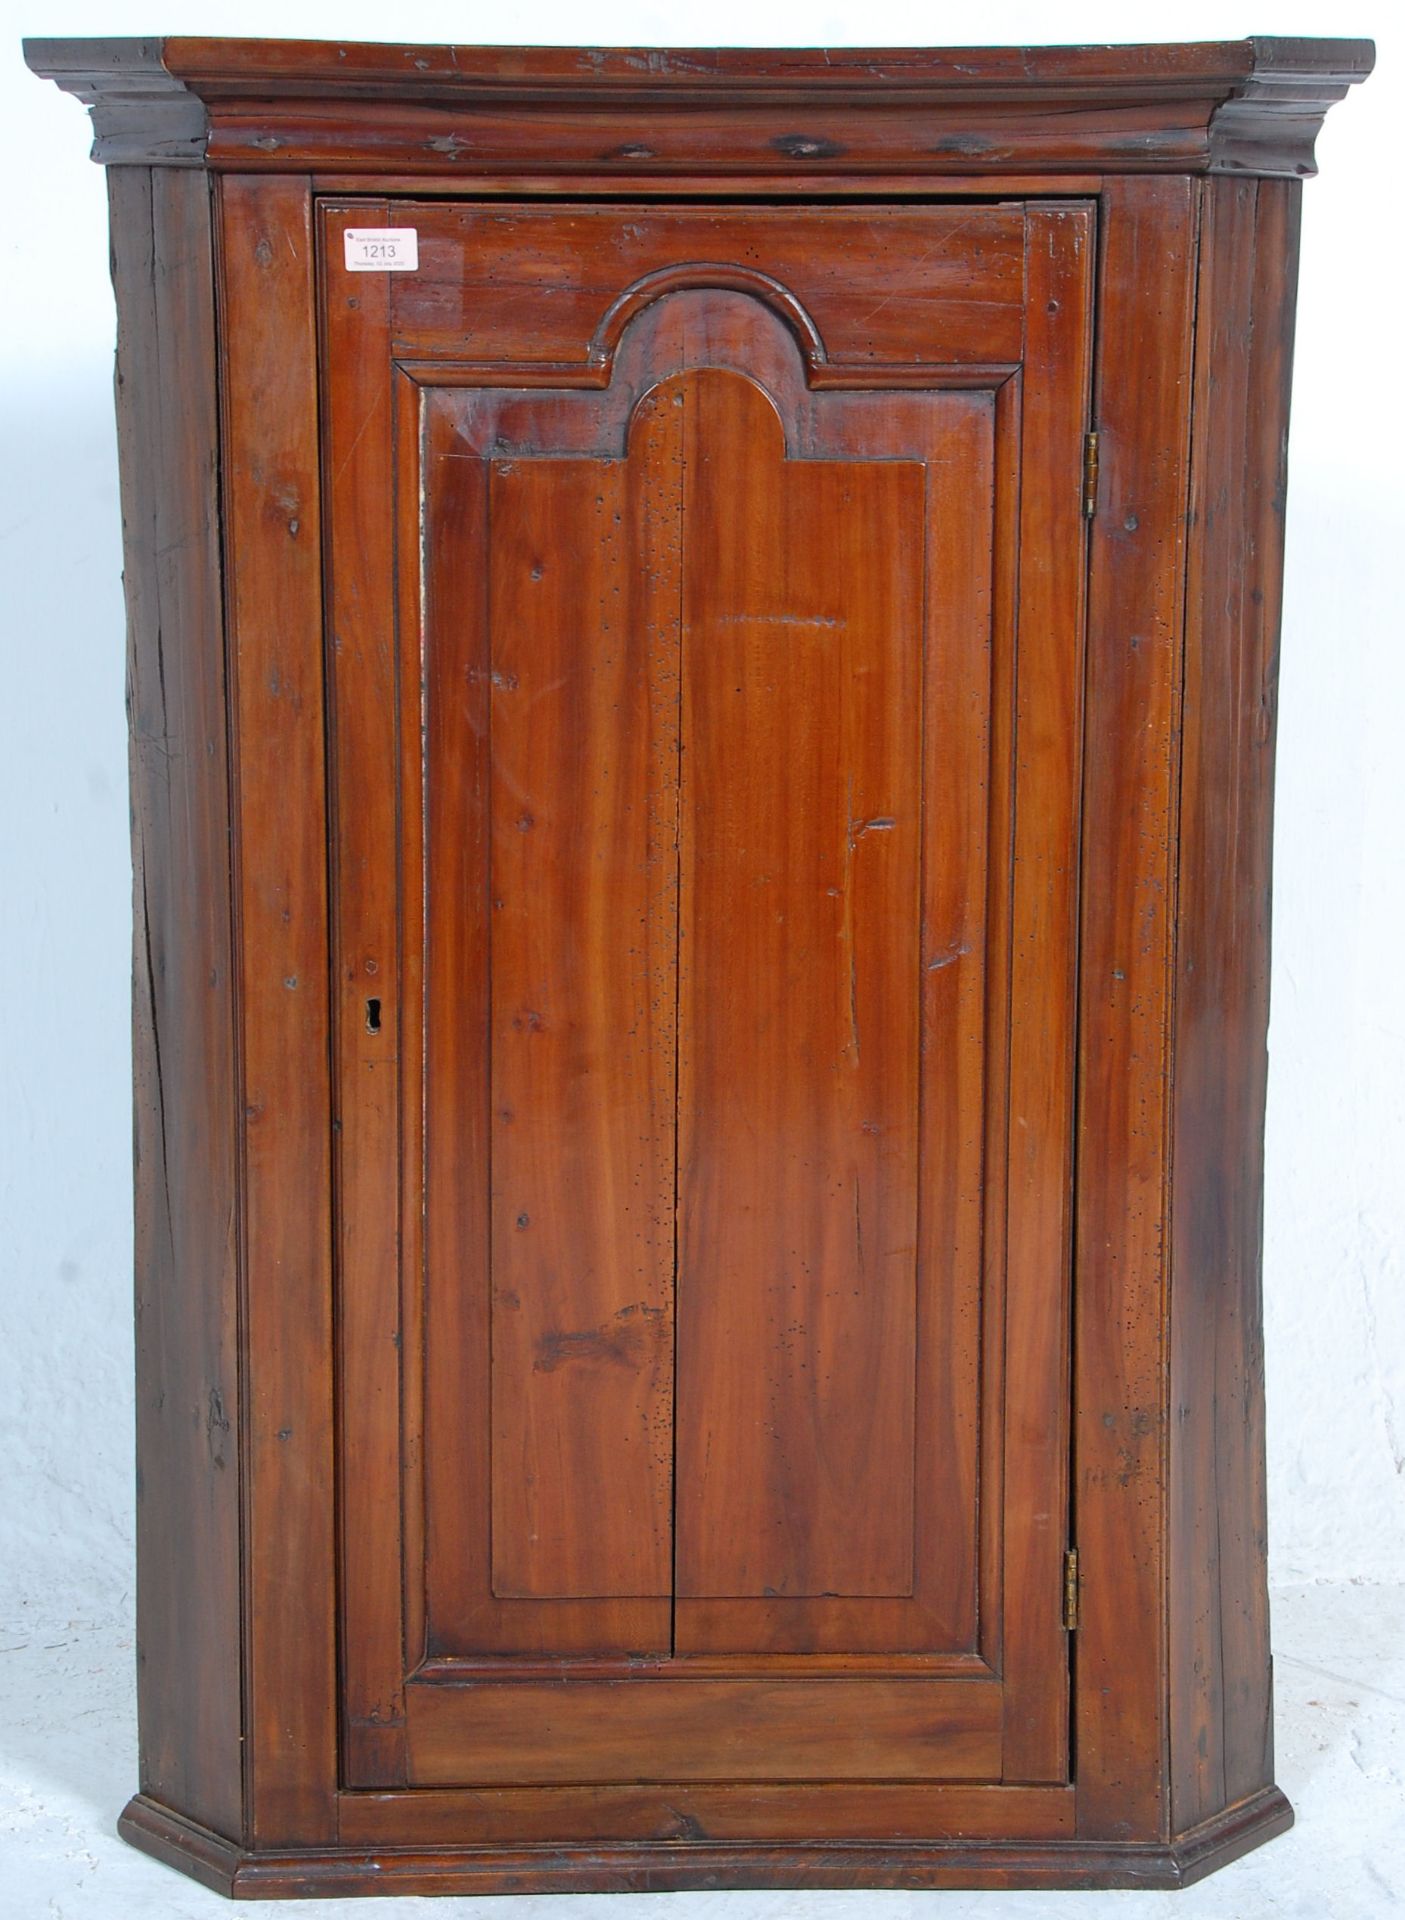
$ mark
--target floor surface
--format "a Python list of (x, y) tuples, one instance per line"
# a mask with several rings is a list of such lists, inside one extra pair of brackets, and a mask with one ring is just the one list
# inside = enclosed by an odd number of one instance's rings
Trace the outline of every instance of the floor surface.
[(1280, 1589), (1273, 1595), (1280, 1784), (1297, 1807), (1295, 1830), (1184, 1893), (712, 1893), (606, 1896), (230, 1904), (127, 1847), (115, 1837), (114, 1821), (136, 1778), (130, 1621), (9, 1622), (0, 1632), (0, 1915), (5, 1920), (217, 1920), (220, 1914), (266, 1910), (305, 1920), (338, 1915), (343, 1920), (463, 1920), (717, 1920), (1012, 1920), (1141, 1920), (1152, 1915), (1185, 1920), (1259, 1920), (1260, 1916), (1301, 1916), (1301, 1920), (1370, 1920), (1405, 1910), (1405, 1587), (1325, 1585)]

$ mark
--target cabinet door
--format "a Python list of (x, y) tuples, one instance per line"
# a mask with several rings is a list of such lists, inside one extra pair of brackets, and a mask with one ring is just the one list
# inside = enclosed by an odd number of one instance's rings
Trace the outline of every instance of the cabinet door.
[[(1093, 212), (1082, 204), (808, 207), (395, 203), (323, 207), (324, 420), (337, 1008), (338, 1361), (344, 1777), (352, 1787), (749, 1780), (1059, 1781), (1067, 1777), (1067, 1654), (1059, 1598), (1067, 1532), (1069, 1195), (1082, 632), (1081, 452), (1087, 412)], [(414, 228), (417, 269), (349, 271), (346, 228)]]

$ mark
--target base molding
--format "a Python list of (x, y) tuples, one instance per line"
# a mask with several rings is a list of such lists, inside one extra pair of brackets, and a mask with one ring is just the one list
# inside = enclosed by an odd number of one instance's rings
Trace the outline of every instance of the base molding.
[(956, 1888), (1172, 1889), (1187, 1886), (1290, 1828), (1294, 1816), (1286, 1797), (1274, 1786), (1190, 1830), (1171, 1844), (1070, 1839), (1032, 1843), (963, 1840), (784, 1844), (676, 1840), (607, 1845), (409, 1849), (324, 1848), (251, 1852), (219, 1837), (141, 1795), (131, 1799), (117, 1828), (127, 1842), (220, 1893), (238, 1899), (390, 1895), (644, 1892), (729, 1889)]

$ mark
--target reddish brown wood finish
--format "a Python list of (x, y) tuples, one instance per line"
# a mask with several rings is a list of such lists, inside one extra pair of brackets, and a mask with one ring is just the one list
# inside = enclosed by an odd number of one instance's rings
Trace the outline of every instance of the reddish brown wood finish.
[(273, 170), (323, 169), (451, 175), (536, 174), (537, 179), (762, 175), (776, 180), (801, 175), (852, 185), (868, 176), (1077, 172), (1238, 172), (1295, 177), (1314, 171), (1313, 142), (1326, 109), (1369, 72), (1375, 52), (1368, 41), (1261, 38), (1199, 45), (911, 50), (886, 49), (668, 50), (387, 46), (197, 39), (26, 42), (29, 63), (95, 106), (96, 158)]
[[(392, 913), (397, 893), (395, 866), (382, 860), (375, 787), (337, 798), (334, 781), (329, 802), (334, 959), (333, 1018), (337, 1266), (395, 1270), (402, 1259), (414, 1271), (417, 1213), (400, 1207), (399, 1053), (415, 1036), (401, 1027), (398, 944), (383, 937), (388, 908)], [(374, 484), (394, 435), (391, 396), (387, 391), (345, 437), (332, 428), (322, 449), (328, 530), (341, 559), (328, 581), (328, 737), (331, 757), (356, 755), (367, 765), (394, 765), (398, 747), (397, 668), (383, 629), (368, 630), (356, 614), (378, 595), (378, 536), (396, 533)], [(351, 1703), (341, 1728), (343, 1762), (353, 1770), (370, 1763), (388, 1780), (404, 1779), (397, 1728), (403, 1717), (399, 1664), (389, 1666), (350, 1628), (343, 1603), (340, 1640), (343, 1683)], [(338, 1514), (341, 1591), (366, 1596), (401, 1631), (400, 1525), (394, 1500), (379, 1498)], [(387, 1372), (398, 1375), (399, 1314), (386, 1315), (375, 1292), (338, 1287), (336, 1302), (338, 1389), (342, 1402), (375, 1404)], [(393, 1427), (341, 1421), (337, 1469), (346, 1485), (381, 1489), (398, 1485), (401, 1437)], [(386, 280), (373, 274), (357, 285), (355, 309), (336, 301), (324, 305), (322, 363), (356, 368), (363, 340), (389, 306)], [(386, 610), (385, 629), (394, 630), (394, 605)], [(365, 313), (368, 328), (345, 324)]]
[(471, 1798), (460, 1792), (426, 1789), (407, 1794), (350, 1794), (341, 1801), (342, 1838), (374, 1845), (389, 1820), (407, 1845), (433, 1846), (475, 1841), (602, 1843), (623, 1838), (666, 1841), (700, 1832), (717, 1841), (807, 1839), (819, 1831), (836, 1840), (919, 1840), (1002, 1839), (1012, 1818), (1026, 1839), (1056, 1841), (1073, 1835), (1074, 1794), (1070, 1787), (1022, 1788), (878, 1782), (749, 1784), (744, 1794), (702, 1783), (674, 1782), (662, 1787), (556, 1787), (478, 1790)]
[(1177, 1173), (1171, 1228), (1169, 1534), (1172, 1561), (1181, 1571), (1170, 1592), (1172, 1825), (1178, 1831), (1271, 1784), (1272, 1700), (1267, 1606), (1261, 1264), (1273, 776), (1287, 439), (1300, 191), (1290, 183), (1215, 182), (1203, 205), (1191, 505), (1193, 536), (1188, 581), (1175, 998), (1173, 1155)]
[[(810, 1652), (816, 1601), (909, 1596), (914, 1590), (919, 997), (921, 959), (922, 659), (926, 472), (915, 460), (786, 459), (784, 425), (769, 396), (734, 372), (706, 368), (663, 390), (678, 414), (685, 572), (679, 957), (677, 1579), (680, 1651), (718, 1649), (702, 1611), (766, 1612), (765, 1645)], [(843, 1644), (864, 1649), (862, 1604)]]
[(137, 1628), (142, 1790), (235, 1842), (244, 1839), (240, 1759), (239, 1461), (241, 1448), (236, 1247), (238, 1206), (225, 673), (221, 618), (213, 282), (209, 184), (198, 176), (135, 168), (109, 175), (113, 274), (119, 314), (116, 376), (128, 623), (128, 685), (134, 886), (133, 1012), (137, 1366), (138, 1554)]
[[(1259, 1262), (1274, 676), (1298, 187), (1323, 110), (1371, 65), (1367, 43), (1260, 40), (1198, 47), (858, 53), (349, 48), (171, 39), (29, 43), (30, 63), (90, 101), (112, 189), (133, 736), (142, 1786), (121, 1824), (134, 1843), (233, 1896), (765, 1886), (1182, 1885), (1283, 1829), (1292, 1815), (1272, 1779), (1263, 1510)], [(421, 271), (349, 282), (323, 244), (346, 219), (420, 226)], [(794, 1327), (758, 1276), (823, 1271)], [(1059, 1605), (1064, 1540), (1082, 1557), (1072, 1670)], [(1080, 519), (1079, 442), (1090, 423), (1102, 442), (1092, 521)], [(866, 691), (837, 699), (818, 647)], [(902, 995), (902, 950), (920, 955), (921, 994)]]
[(1069, 1773), (1067, 1689), (1049, 1687), (1046, 1677), (1067, 1659), (1060, 1581), (1064, 1550), (1070, 1541), (1066, 1447), (1052, 1455), (1046, 1436), (1066, 1431), (1071, 1303), (1068, 1289), (1054, 1280), (1070, 1271), (1073, 1220), (1071, 1172), (1073, 1150), (1079, 799), (1083, 773), (1085, 523), (1067, 486), (1031, 491), (1031, 476), (1059, 469), (1063, 447), (1083, 437), (1092, 332), (1068, 325), (1068, 314), (1089, 312), (1096, 227), (1087, 208), (1039, 206), (1029, 213), (1028, 300), (1021, 433), (1022, 460), (1014, 712), (1013, 860), (1009, 874), (1011, 1070), (1008, 1091), (1004, 1258), (1008, 1282), (1004, 1336), (1008, 1420), (1002, 1468), (1006, 1709), (1003, 1778), (1023, 1782), (1063, 1780)]
[(991, 1780), (999, 1773), (1001, 1690), (987, 1678), (953, 1682), (941, 1676), (767, 1675), (762, 1678), (695, 1678), (675, 1662), (671, 1670), (594, 1680), (557, 1675), (546, 1686), (529, 1678), (415, 1687), (408, 1705), (408, 1747), (412, 1780), (422, 1785), (631, 1781), (643, 1770), (667, 1783), (703, 1780), (727, 1788), (726, 1805), (745, 1803), (751, 1781), (857, 1780)]
[[(918, 1801), (905, 1793), (903, 1815), (877, 1839), (838, 1838), (818, 1848), (764, 1838), (708, 1840), (677, 1807), (691, 1798), (686, 1788), (674, 1788), (668, 1796), (675, 1815), (668, 1838), (627, 1842), (443, 1844), (371, 1851), (362, 1846), (246, 1854), (138, 1795), (124, 1813), (119, 1829), (130, 1842), (218, 1891), (242, 1900), (384, 1894), (388, 1884), (409, 1895), (504, 1893), (716, 1890), (721, 1887), (805, 1888), (1074, 1888), (1177, 1889), (1190, 1885), (1288, 1828), (1292, 1812), (1275, 1788), (1194, 1827), (1173, 1844), (1082, 1841), (1051, 1833), (1043, 1789), (995, 1788), (1009, 1816), (999, 1841), (977, 1831), (946, 1834), (947, 1817), (937, 1812), (920, 1840), (906, 1837)], [(383, 1834), (395, 1823), (383, 1798), (376, 1829)], [(788, 1805), (806, 1805), (804, 1785), (787, 1790)], [(972, 1790), (932, 1788), (931, 1795), (955, 1791), (959, 1810)], [(818, 1808), (814, 1828), (827, 1826), (828, 1810)], [(491, 1792), (472, 1796), (474, 1804), (495, 1799)], [(835, 1820), (841, 1833), (847, 1823), (841, 1810)]]
[[(499, 1599), (662, 1598), (671, 1593), (674, 1002), (676, 890), (672, 871), (678, 590), (668, 571), (630, 546), (652, 470), (642, 449), (629, 460), (499, 459), (488, 464), (485, 509), (491, 549), (461, 545), (451, 593), (482, 572), (489, 606), (488, 872), (475, 875), (490, 920), (490, 1314), (491, 1590)], [(648, 1607), (639, 1651), (667, 1646), (667, 1609)], [(433, 1045), (444, 1018), (432, 1004), (425, 1014)], [(446, 917), (454, 907), (440, 894), (429, 911)]]
[[(791, 464), (794, 512), (826, 509), (826, 486), (853, 502), (807, 550), (802, 527), (757, 524), (753, 566), (788, 551), (791, 577), (749, 596), (746, 563), (710, 550), (726, 530), (703, 519), (685, 680), (683, 1025), (680, 1094), (680, 1386), (677, 1647), (680, 1652), (976, 1648), (977, 1315), (979, 1094), (959, 1113), (953, 1082), (984, 1083), (982, 1014), (960, 1034), (952, 1009), (977, 1010), (986, 973), (983, 904), (988, 823), (936, 805), (937, 767), (946, 756), (968, 768), (978, 795), (987, 745), (994, 412), (987, 397), (926, 396), (897, 406), (818, 409), (807, 462)], [(770, 804), (737, 783), (736, 766), (791, 763), (797, 772)], [(836, 1170), (819, 1208), (805, 1205), (807, 1162)], [(729, 593), (737, 605), (785, 610), (786, 628), (724, 607)], [(699, 441), (690, 462), (702, 506), (710, 478)], [(941, 480), (954, 461), (969, 482), (959, 492)], [(871, 570), (887, 540), (908, 551)], [(885, 590), (906, 596), (907, 607), (873, 606)], [(739, 1380), (733, 1355), (764, 1355)], [(940, 635), (946, 671), (931, 670)], [(768, 1173), (765, 1142), (782, 1146)]]
[(328, 1047), (326, 870), (320, 528), (310, 201), (304, 182), (231, 180), (219, 190), (226, 577), (234, 802), (242, 1172), (242, 1449), (246, 1830), (253, 1845), (301, 1844), (335, 1835), (334, 1546), (331, 1356), (331, 1149)]
[[(493, 1697), (465, 1661), (504, 1655), (630, 1656), (635, 1691), (670, 1678), (637, 1656), (687, 1656), (701, 1742), (735, 1657), (754, 1678), (757, 1767), (814, 1770), (767, 1747), (766, 1654), (880, 1666), (883, 1651), (957, 1674), (911, 1712), (955, 1727), (1006, 1663), (1017, 1731), (979, 1764), (994, 1777), (1066, 1778), (1065, 1638), (1058, 1610), (1064, 1531), (1067, 1211), (1078, 729), (1040, 723), (1014, 675), (1020, 593), (1044, 642), (1028, 672), (1078, 687), (1082, 542), (1077, 461), (1086, 409), (1093, 220), (1085, 208), (890, 215), (920, 263), (878, 305), (879, 231), (850, 215), (414, 207), (425, 271), (369, 298), (340, 267), (342, 230), (379, 210), (328, 211), (328, 419), (335, 703), (380, 716), (381, 738), (334, 730), (343, 900), (342, 1181), (378, 1237), (342, 1243), (344, 1618), (351, 1780), (434, 1780), (717, 1765), (605, 1727), (608, 1691), (556, 1711), (550, 1664), (518, 1672), (539, 1703), (484, 1746)], [(888, 308), (927, 310), (948, 353), (980, 337), (1021, 361), (1027, 301), (1039, 346), (1004, 400), (1011, 362), (912, 364)], [(402, 1578), (393, 1527), (419, 1369), (426, 1368), (423, 1547), (407, 1479)], [(384, 1175), (408, 1167), (403, 1229), (426, 1220), (423, 1351), (398, 1320), (420, 1291)], [(1010, 1087), (1021, 1144), (1008, 1282), (1002, 1169)], [(430, 1670), (402, 1661), (402, 1593), (424, 1592)], [(424, 928), (428, 941), (423, 1000), (396, 986)], [(904, 1762), (878, 1680), (894, 1766), (928, 1772), (927, 1734)], [(364, 501), (422, 502), (393, 546), (399, 511), (366, 518)], [(1009, 890), (1013, 833), (1029, 837), (1028, 885)], [(1005, 1578), (998, 1487), (1017, 1487)], [(422, 1035), (426, 1080), (398, 1071), (408, 1036)], [(1008, 809), (1017, 699), (1025, 708), (1015, 810)], [(367, 661), (390, 678), (369, 702), (357, 690)], [(367, 1033), (365, 955), (383, 1012)], [(514, 280), (540, 286), (529, 310), (506, 297)], [(1007, 1326), (1013, 1424), (1001, 1418)], [(399, 675), (386, 663), (400, 603)]]
[(1095, 399), (1102, 475), (1091, 536), (1080, 983), (1080, 1100), (1076, 1272), (1074, 1529), (1083, 1587), (1079, 1637), (1079, 1830), (1111, 1839), (1136, 1831), (1166, 1831), (1165, 1457), (1167, 1444), (1165, 1256), (1169, 1110), (1169, 994), (1174, 951), (1175, 809), (1190, 421), (1184, 399), (1191, 378), (1198, 198), (1193, 182), (1172, 180), (1110, 182), (1105, 190)]

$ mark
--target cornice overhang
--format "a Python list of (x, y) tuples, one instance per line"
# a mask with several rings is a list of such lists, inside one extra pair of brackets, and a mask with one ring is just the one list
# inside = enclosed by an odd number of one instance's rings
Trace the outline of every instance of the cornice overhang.
[(1315, 172), (1313, 145), (1326, 110), (1372, 70), (1375, 49), (1369, 40), (1253, 38), (1245, 41), (1163, 45), (921, 50), (580, 49), (381, 45), (186, 38), (25, 41), (27, 64), (91, 107), (95, 159), (105, 164), (178, 165), (281, 172), (666, 180), (671, 174), (756, 181), (1058, 174), (1175, 172), (1297, 177)]

